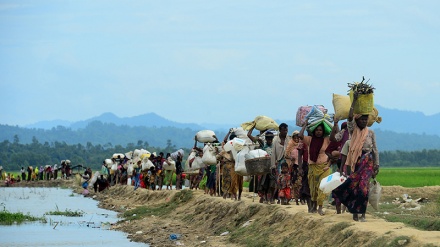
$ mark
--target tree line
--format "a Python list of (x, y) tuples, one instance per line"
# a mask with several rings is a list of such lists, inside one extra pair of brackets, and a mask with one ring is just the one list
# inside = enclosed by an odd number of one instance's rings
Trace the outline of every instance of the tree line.
[[(164, 147), (153, 147), (146, 141), (139, 140), (135, 143), (129, 143), (125, 146), (119, 145), (113, 145), (109, 142), (103, 145), (87, 142), (86, 145), (80, 144), (69, 144), (57, 141), (40, 143), (36, 137), (33, 137), (31, 143), (20, 143), (19, 135), (15, 135), (12, 142), (5, 140), (0, 143), (0, 164), (4, 169), (16, 171), (21, 169), (21, 167), (34, 166), (32, 167), (59, 164), (61, 160), (70, 159), (73, 166), (80, 165), (94, 169), (99, 169), (104, 159), (111, 158), (114, 153), (124, 153), (142, 148), (152, 152), (161, 153), (171, 153), (180, 148), (173, 144), (171, 139), (167, 139)], [(440, 167), (440, 150), (430, 150), (424, 149), (420, 151), (386, 151), (380, 152), (380, 163), (382, 167)], [(190, 152), (190, 148), (183, 148), (187, 156)]]
[[(99, 144), (94, 145), (89, 142), (85, 145), (79, 143), (74, 145), (56, 141), (40, 143), (36, 137), (33, 137), (31, 143), (24, 144), (20, 143), (19, 137), (15, 135), (13, 141), (5, 140), (0, 143), (0, 165), (6, 170), (16, 171), (29, 166), (37, 167), (48, 165), (60, 164), (60, 160), (70, 160), (73, 166), (81, 165), (84, 167), (89, 167), (93, 169), (100, 169), (103, 161), (108, 158), (111, 158), (114, 153), (124, 153), (138, 149), (146, 149), (152, 153), (156, 152), (158, 155), (161, 151), (165, 154), (175, 152), (178, 148), (173, 144), (171, 139), (166, 140), (166, 144), (164, 148), (151, 146), (145, 141), (139, 140), (135, 143), (128, 143), (125, 147), (121, 145), (113, 145), (109, 143), (103, 145)], [(191, 150), (184, 149), (187, 154)]]
[[(8, 140), (12, 143), (15, 135), (19, 137), (21, 143), (32, 143), (33, 138), (37, 138), (41, 143), (53, 143), (63, 141), (71, 145), (79, 143), (86, 146), (90, 143), (108, 148), (109, 144), (127, 146), (135, 140), (141, 140), (148, 145), (144, 146), (166, 147), (167, 141), (171, 139), (177, 147), (191, 147), (193, 144), (194, 136), (198, 130), (187, 128), (186, 129), (170, 126), (154, 127), (138, 126), (116, 125), (113, 123), (103, 123), (99, 121), (95, 121), (88, 124), (85, 128), (77, 129), (73, 129), (62, 126), (58, 126), (49, 130), (41, 129), (32, 129), (0, 124), (0, 140)], [(408, 151), (428, 149), (440, 149), (440, 136), (433, 135), (419, 134), (399, 133), (377, 129), (375, 129), (378, 147), (380, 151), (390, 151), (397, 150)], [(227, 130), (223, 131), (215, 130), (217, 136), (220, 140), (226, 135)], [(293, 125), (293, 123), (289, 123), (289, 134), (299, 127)]]

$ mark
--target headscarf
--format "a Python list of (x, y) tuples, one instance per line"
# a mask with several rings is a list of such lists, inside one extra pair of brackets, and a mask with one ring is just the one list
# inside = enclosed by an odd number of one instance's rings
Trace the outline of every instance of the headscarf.
[[(357, 125), (356, 121), (355, 121), (353, 133), (352, 132), (349, 150), (346, 163), (350, 165), (352, 170), (353, 172), (358, 159), (361, 156), (362, 152), (363, 145), (368, 134), (368, 127), (366, 127), (361, 130)], [(362, 115), (357, 113), (354, 117), (355, 120), (359, 119)]]
[(311, 141), (309, 149), (309, 159), (315, 162), (317, 161), (318, 157), (324, 141), (324, 137), (317, 137), (313, 136), (311, 139)]
[[(300, 131), (295, 130), (292, 134), (292, 137), (289, 142), (285, 151), (287, 155), (294, 157), (297, 159), (298, 154), (298, 150), (300, 142), (299, 140), (297, 141), (296, 142), (294, 137), (293, 139), (294, 136), (298, 136), (299, 132)], [(290, 166), (290, 160), (287, 160), (287, 161)], [(297, 162), (298, 161), (294, 162), (297, 163)]]

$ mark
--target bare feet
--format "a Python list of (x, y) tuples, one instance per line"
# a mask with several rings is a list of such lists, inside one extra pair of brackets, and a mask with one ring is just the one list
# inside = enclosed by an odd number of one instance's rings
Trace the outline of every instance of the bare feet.
[(319, 215), (323, 216), (325, 214), (322, 208), (322, 206), (319, 206), (318, 210), (316, 211), (320, 214)]
[(358, 216), (358, 214), (353, 214), (353, 220), (355, 221), (359, 221)]
[(364, 215), (363, 213), (359, 219), (360, 222), (366, 222), (365, 213)]

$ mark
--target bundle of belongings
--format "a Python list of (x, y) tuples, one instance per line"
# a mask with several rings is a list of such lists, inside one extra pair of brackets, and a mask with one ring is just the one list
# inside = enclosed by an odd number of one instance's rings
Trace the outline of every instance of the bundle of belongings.
[(314, 105), (311, 109), (309, 113), (305, 116), (305, 119), (307, 119), (307, 130), (308, 132), (312, 132), (316, 129), (315, 128), (322, 124), (324, 127), (324, 134), (325, 136), (330, 135), (331, 131), (333, 127), (333, 114), (327, 114), (322, 111), (319, 107), (318, 105)]
[(353, 99), (354, 92), (357, 92), (358, 96), (358, 100), (354, 106), (353, 113), (356, 114), (369, 115), (368, 120), (367, 126), (370, 127), (375, 123), (379, 123), (383, 120), (379, 115), (378, 110), (374, 106), (374, 96), (373, 92), (374, 88), (366, 82), (364, 82), (364, 78), (359, 84), (358, 82), (352, 83), (348, 83), (349, 91), (348, 95), (333, 94), (333, 98), (332, 101), (335, 113), (335, 117), (339, 120), (348, 119), (349, 112)]
[(257, 116), (254, 120), (254, 121), (242, 123), (241, 126), (244, 130), (249, 130), (253, 127), (258, 130), (263, 131), (270, 129), (278, 130), (279, 129), (279, 125), (271, 118), (266, 116)]

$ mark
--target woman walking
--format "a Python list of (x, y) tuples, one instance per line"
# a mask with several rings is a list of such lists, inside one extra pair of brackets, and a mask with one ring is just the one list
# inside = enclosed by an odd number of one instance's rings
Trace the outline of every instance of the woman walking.
[[(347, 127), (351, 137), (349, 144), (348, 152), (345, 164), (340, 164), (351, 167), (352, 173), (343, 184), (333, 191), (333, 194), (346, 206), (348, 211), (353, 214), (353, 221), (365, 221), (365, 214), (368, 202), (369, 186), (369, 180), (377, 175), (379, 171), (379, 154), (376, 143), (375, 132), (367, 128), (368, 119), (368, 115), (353, 114), (353, 109), (358, 97), (357, 93), (355, 92), (349, 114)], [(361, 214), (360, 220), (358, 214)]]
[(325, 152), (330, 142), (329, 137), (325, 135), (324, 127), (323, 123), (317, 126), (312, 132), (312, 136), (304, 136), (304, 132), (307, 125), (307, 120), (299, 134), (299, 138), (309, 147), (308, 165), (308, 181), (310, 189), (311, 199), (311, 204), (309, 207), (309, 213), (314, 213), (318, 212), (320, 215), (324, 215), (323, 208), (323, 203), (326, 197), (323, 191), (319, 189), (320, 182), (322, 179), (330, 174), (330, 170), (326, 169), (328, 162), (328, 157)]

